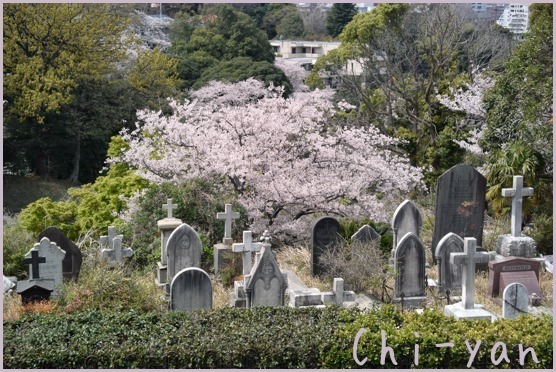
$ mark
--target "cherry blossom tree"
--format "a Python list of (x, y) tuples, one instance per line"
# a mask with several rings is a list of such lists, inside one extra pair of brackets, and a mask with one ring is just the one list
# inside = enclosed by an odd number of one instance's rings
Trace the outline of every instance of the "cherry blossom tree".
[(212, 179), (224, 187), (234, 187), (252, 222), (251, 229), (259, 233), (268, 227), (276, 234), (286, 233), (291, 236), (306, 235), (309, 230), (303, 231), (308, 220), (305, 216), (318, 213), (388, 221), (390, 217), (384, 206), (390, 200), (400, 201), (406, 193), (417, 187), (423, 187), (421, 170), (411, 166), (406, 158), (399, 155), (398, 140), (382, 134), (374, 127), (364, 128), (334, 123), (334, 116), (340, 109), (333, 105), (331, 90), (317, 90), (310, 92), (299, 92), (288, 98), (283, 97), (283, 88), (273, 86), (266, 88), (261, 82), (251, 79), (247, 81), (233, 84), (216, 82), (191, 93), (193, 99), (182, 104), (172, 101), (173, 115), (163, 117), (160, 112), (140, 111), (135, 131), (123, 131), (122, 136), (129, 146), (117, 160), (131, 164), (146, 179), (156, 182), (168, 181), (177, 183), (182, 180), (200, 177)]

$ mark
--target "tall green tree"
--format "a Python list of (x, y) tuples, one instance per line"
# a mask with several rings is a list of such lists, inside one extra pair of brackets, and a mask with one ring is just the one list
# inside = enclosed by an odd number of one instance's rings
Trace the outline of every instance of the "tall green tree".
[(327, 30), (329, 34), (333, 37), (337, 37), (341, 33), (344, 28), (353, 18), (357, 14), (357, 10), (354, 3), (335, 3), (330, 10), (326, 22)]

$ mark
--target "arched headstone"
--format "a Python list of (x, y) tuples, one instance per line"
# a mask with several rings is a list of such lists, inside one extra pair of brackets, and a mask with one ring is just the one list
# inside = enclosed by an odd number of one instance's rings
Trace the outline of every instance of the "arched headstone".
[(312, 233), (312, 240), (311, 244), (312, 248), (311, 261), (311, 271), (313, 275), (318, 275), (322, 273), (323, 269), (320, 263), (320, 256), (326, 251), (339, 244), (342, 236), (343, 230), (339, 222), (333, 217), (326, 216), (317, 220), (313, 226)]
[(64, 278), (77, 280), (79, 275), (81, 264), (82, 266), (82, 254), (76, 244), (69, 239), (57, 226), (51, 226), (41, 232), (37, 238), (37, 242), (40, 242), (42, 238), (47, 237), (51, 242), (55, 242), (61, 249), (65, 251), (65, 256), (62, 261), (62, 274)]
[(450, 263), (450, 253), (462, 253), (464, 250), (464, 240), (456, 234), (452, 233), (449, 233), (443, 237), (438, 244), (435, 250), (435, 255), (438, 265), (438, 279), (439, 289), (443, 291), (450, 290), (450, 291), (461, 290), (461, 266)]
[(420, 239), (420, 232), (422, 225), (422, 215), (412, 201), (406, 200), (400, 204), (395, 211), (392, 219), (393, 241), (393, 250), (395, 249), (399, 242), (406, 234), (410, 232)]
[(179, 226), (173, 231), (168, 240), (167, 247), (168, 281), (169, 284), (177, 273), (184, 269), (192, 267), (200, 267), (202, 250), (202, 243), (200, 238), (193, 228), (184, 223)]
[(423, 244), (415, 234), (411, 233), (407, 233), (399, 242), (394, 253), (394, 266), (396, 274), (395, 287), (395, 297), (399, 298), (403, 292), (405, 297), (418, 297), (425, 296), (425, 252)]
[(203, 270), (199, 268), (191, 267), (182, 270), (176, 274), (171, 283), (170, 288), (170, 308), (173, 310), (182, 310), (191, 311), (203, 309), (212, 309), (212, 284), (209, 275)]

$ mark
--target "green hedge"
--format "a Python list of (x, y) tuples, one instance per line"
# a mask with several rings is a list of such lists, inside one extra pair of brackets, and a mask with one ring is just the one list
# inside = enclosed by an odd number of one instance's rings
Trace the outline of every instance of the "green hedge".
[[(489, 368), (502, 367), (519, 368), (514, 345), (521, 343), (534, 349), (540, 363), (535, 365), (528, 355), (524, 368), (552, 368), (552, 317), (525, 317), (515, 320), (502, 319), (494, 323), (480, 321), (470, 322), (448, 318), (435, 311), (427, 311), (423, 314), (403, 314), (390, 305), (379, 310), (364, 313), (359, 310), (329, 307), (325, 309), (257, 308), (251, 310), (231, 308), (193, 312), (142, 313), (130, 311), (122, 313), (93, 311), (62, 316), (50, 315), (31, 315), (12, 322), (4, 322), (4, 368), (358, 368), (352, 356), (355, 337), (360, 327), (369, 330), (360, 338), (358, 354), (360, 360), (366, 357), (370, 360), (360, 368), (393, 368), (389, 358), (384, 366), (380, 365), (381, 329), (387, 333), (387, 345), (393, 348), (399, 367), (412, 367), (414, 344), (420, 344), (419, 368), (466, 368), (469, 355), (464, 341), (468, 339), (473, 347), (479, 339), (483, 341), (473, 367)], [(503, 361), (498, 367), (490, 362), (490, 351), (497, 341), (506, 343), (511, 365)], [(434, 344), (454, 342), (456, 346), (448, 353), (446, 348), (437, 348)], [(417, 342), (414, 334), (417, 330), (420, 336)]]

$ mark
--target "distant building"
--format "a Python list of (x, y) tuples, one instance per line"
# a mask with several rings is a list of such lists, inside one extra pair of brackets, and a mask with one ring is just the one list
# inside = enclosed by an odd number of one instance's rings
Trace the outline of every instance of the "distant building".
[(505, 4), (504, 11), (500, 17), (497, 21), (497, 24), (510, 30), (516, 37), (521, 39), (524, 38), (524, 34), (528, 31), (529, 21), (529, 4)]
[(372, 10), (379, 4), (377, 3), (356, 3), (356, 9), (357, 9), (359, 13), (367, 12)]
[(477, 18), (495, 21), (499, 19), (503, 12), (506, 4), (500, 3), (468, 3), (469, 6), (474, 10), (477, 15)]

